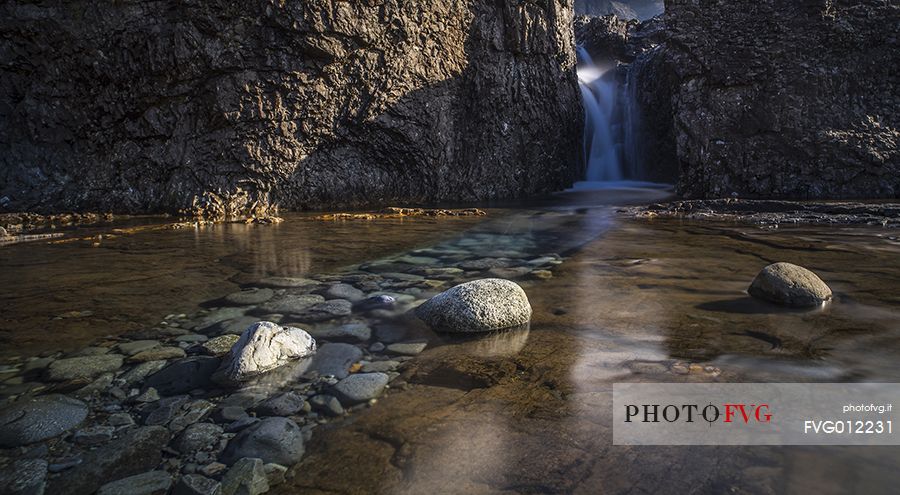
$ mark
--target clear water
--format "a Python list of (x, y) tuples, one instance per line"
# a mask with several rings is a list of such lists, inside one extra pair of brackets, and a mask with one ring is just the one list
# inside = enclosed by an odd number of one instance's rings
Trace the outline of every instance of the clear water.
[[(433, 258), (436, 269), (470, 258), (556, 254), (564, 259), (547, 280), (519, 279), (535, 310), (529, 330), (466, 340), (433, 333), (410, 317), (390, 322), (430, 342), (425, 352), (407, 363), (400, 381), (371, 407), (317, 429), (292, 480), (272, 493), (814, 493), (893, 493), (899, 481), (900, 448), (784, 447), (624, 447), (611, 445), (611, 389), (615, 381), (696, 382), (900, 381), (900, 243), (897, 232), (878, 228), (808, 227), (759, 228), (751, 225), (670, 221), (635, 221), (620, 216), (618, 205), (661, 200), (667, 190), (579, 190), (542, 201), (491, 210), (486, 218), (323, 223), (295, 214), (278, 226), (223, 225), (190, 230), (156, 230), (101, 240), (5, 246), (0, 263), (4, 355), (30, 355), (83, 345), (136, 328), (152, 326), (169, 313), (198, 311), (239, 286), (266, 275), (342, 274), (377, 260), (386, 264), (406, 255)], [(812, 268), (834, 288), (835, 302), (814, 311), (789, 311), (750, 299), (744, 290), (760, 268), (773, 261), (788, 261)], [(473, 271), (447, 283), (485, 276)], [(69, 312), (86, 312), (90, 315), (59, 317)]]

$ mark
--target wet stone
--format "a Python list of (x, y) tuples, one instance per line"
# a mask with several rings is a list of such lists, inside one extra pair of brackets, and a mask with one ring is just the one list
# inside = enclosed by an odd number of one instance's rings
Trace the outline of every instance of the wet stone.
[(296, 314), (304, 311), (313, 306), (324, 302), (325, 298), (320, 295), (314, 294), (290, 294), (274, 299), (261, 306), (254, 312), (263, 313)]
[(279, 464), (273, 463), (268, 463), (264, 465), (264, 469), (269, 485), (274, 486), (278, 485), (284, 482), (286, 473), (288, 468)]
[(125, 383), (126, 386), (132, 386), (140, 383), (148, 376), (161, 370), (166, 366), (167, 362), (162, 360), (158, 361), (150, 361), (139, 364), (130, 370), (124, 373), (121, 378)]
[(260, 418), (247, 416), (243, 418), (236, 420), (228, 424), (223, 430), (227, 433), (235, 433), (255, 424), (260, 422)]
[(172, 495), (222, 495), (222, 490), (221, 483), (215, 480), (199, 474), (188, 474), (181, 477), (173, 489)]
[(182, 358), (186, 355), (184, 350), (178, 347), (160, 347), (140, 352), (129, 357), (128, 362), (143, 362), (163, 360), (176, 359)]
[(181, 431), (190, 425), (198, 422), (209, 414), (216, 407), (211, 402), (204, 400), (196, 400), (183, 406), (181, 411), (179, 411), (169, 424), (169, 429), (174, 433)]
[(202, 331), (211, 327), (221, 322), (238, 318), (244, 317), (246, 309), (240, 308), (223, 308), (213, 311), (202, 318), (192, 327), (198, 331)]
[(61, 395), (46, 395), (33, 398), (22, 399), (0, 409), (0, 447), (16, 447), (44, 440), (55, 437), (78, 426), (87, 417), (88, 409), (84, 402)]
[(195, 389), (208, 387), (211, 383), (210, 378), (212, 374), (219, 366), (220, 362), (219, 358), (203, 356), (197, 356), (176, 361), (147, 378), (144, 385), (148, 387), (154, 387), (163, 395), (173, 395), (185, 393)]
[(343, 415), (344, 410), (339, 400), (335, 396), (324, 394), (314, 396), (310, 399), (310, 403), (314, 411), (334, 417)]
[(299, 328), (283, 326), (270, 322), (260, 322), (247, 329), (224, 358), (221, 366), (213, 377), (216, 382), (225, 385), (236, 385), (302, 358), (309, 356), (316, 352), (316, 342), (307, 332)]
[(293, 317), (302, 322), (315, 322), (324, 321), (352, 314), (352, 303), (344, 299), (334, 299), (316, 304), (301, 311), (292, 313)]
[(247, 328), (261, 320), (263, 318), (252, 316), (245, 316), (238, 318), (224, 321), (216, 324), (204, 331), (210, 335), (228, 336), (233, 335), (240, 336)]
[(211, 339), (201, 345), (202, 352), (208, 355), (217, 356), (222, 356), (228, 353), (233, 346), (239, 339), (239, 335), (227, 334), (229, 335), (223, 335)]
[(115, 427), (121, 427), (130, 426), (135, 424), (134, 420), (130, 414), (124, 413), (116, 413), (110, 415), (107, 419), (108, 424)]
[(383, 372), (394, 371), (399, 367), (401, 363), (397, 361), (393, 360), (388, 360), (386, 361), (379, 361), (371, 362), (363, 364), (360, 371), (364, 373), (377, 372)]
[(184, 343), (190, 344), (203, 343), (210, 339), (206, 335), (198, 334), (187, 334), (176, 337), (173, 339), (175, 342)]
[(351, 375), (337, 383), (333, 388), (334, 394), (344, 406), (353, 405), (365, 402), (377, 397), (382, 393), (389, 380), (388, 374), (377, 373), (362, 373)]
[(230, 440), (225, 450), (220, 457), (221, 461), (231, 465), (244, 457), (258, 458), (265, 462), (272, 462), (284, 465), (292, 465), (299, 462), (304, 452), (303, 437), (300, 427), (294, 422), (286, 418), (278, 417), (268, 417), (243, 430)]
[(463, 261), (458, 264), (458, 268), (468, 271), (477, 271), (486, 270), (494, 268), (507, 268), (513, 264), (511, 260), (506, 259), (482, 258), (482, 259)]
[(74, 442), (80, 445), (87, 446), (91, 446), (101, 444), (111, 440), (115, 431), (114, 426), (94, 426), (76, 431), (73, 437)]
[(255, 410), (258, 416), (262, 417), (269, 416), (288, 416), (299, 413), (305, 407), (305, 397), (294, 392), (288, 392), (266, 400), (257, 406)]
[(342, 283), (329, 285), (326, 289), (317, 292), (327, 300), (338, 299), (344, 299), (353, 302), (363, 299), (365, 296), (364, 292), (351, 285)]
[(188, 396), (176, 396), (163, 399), (155, 403), (152, 408), (145, 411), (143, 415), (143, 423), (146, 425), (164, 425), (169, 423), (174, 417), (177, 412), (188, 400)]
[(293, 277), (268, 277), (257, 281), (254, 285), (277, 288), (293, 288), (304, 287), (318, 284), (318, 282), (310, 279)]
[(384, 344), (380, 342), (374, 342), (369, 348), (370, 351), (376, 353), (382, 352), (386, 348), (385, 344)]
[(121, 343), (116, 346), (118, 352), (127, 356), (131, 356), (160, 346), (160, 342), (156, 340), (138, 340), (124, 343)]
[(338, 378), (345, 378), (349, 373), (350, 367), (362, 358), (362, 351), (357, 347), (353, 345), (344, 343), (327, 343), (320, 347), (306, 372), (309, 376), (316, 372), (319, 376), (334, 376)]
[(222, 480), (222, 495), (259, 495), (268, 491), (270, 487), (268, 481), (262, 460), (258, 458), (242, 458), (234, 463)]
[(221, 473), (227, 470), (227, 466), (223, 463), (217, 462), (213, 462), (199, 468), (198, 471), (205, 476), (211, 477), (216, 476)]
[(0, 471), (0, 493), (12, 495), (40, 495), (45, 493), (46, 478), (48, 471), (48, 463), (40, 459), (21, 459), (14, 462)]
[(68, 354), (67, 357), (78, 357), (97, 356), (106, 354), (111, 350), (106, 347), (89, 346)]
[(251, 288), (235, 292), (225, 296), (224, 301), (229, 304), (240, 306), (261, 304), (271, 299), (274, 295), (274, 291), (269, 288)]
[(222, 423), (229, 423), (243, 419), (248, 417), (248, 413), (243, 407), (237, 406), (225, 406), (216, 410), (212, 415), (215, 420)]
[(412, 356), (420, 354), (428, 346), (427, 342), (406, 342), (402, 343), (394, 343), (387, 346), (386, 350), (388, 353), (401, 355)]
[(224, 430), (219, 426), (211, 423), (197, 423), (187, 426), (178, 436), (173, 443), (173, 447), (179, 452), (183, 454), (187, 454), (213, 447), (218, 442)]
[(59, 477), (52, 480), (47, 493), (93, 493), (107, 480), (116, 480), (157, 468), (162, 459), (161, 450), (168, 443), (169, 435), (167, 429), (157, 426), (152, 426), (131, 430), (119, 438), (84, 453), (83, 462), (60, 473)]
[(375, 333), (375, 338), (380, 342), (388, 344), (401, 341), (406, 337), (407, 329), (399, 325), (387, 324), (376, 326)]
[(49, 365), (45, 372), (45, 378), (50, 381), (89, 381), (104, 373), (118, 370), (123, 365), (123, 356), (116, 354), (110, 355), (103, 355), (76, 357), (63, 359), (54, 362)]
[(97, 495), (165, 495), (168, 491), (172, 483), (172, 476), (168, 473), (164, 471), (150, 471), (142, 474), (135, 475), (105, 484), (97, 491)]
[(354, 304), (352, 308), (355, 311), (362, 312), (366, 312), (378, 309), (393, 309), (397, 302), (395, 298), (389, 295), (376, 295), (362, 300)]
[(308, 331), (316, 340), (320, 339), (337, 342), (363, 342), (368, 341), (371, 337), (372, 330), (367, 324), (360, 322), (349, 323), (334, 327), (319, 328)]

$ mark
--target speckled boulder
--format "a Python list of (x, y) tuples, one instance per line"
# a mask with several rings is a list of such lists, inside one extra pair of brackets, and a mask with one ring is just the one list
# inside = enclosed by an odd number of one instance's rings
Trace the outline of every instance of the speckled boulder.
[(5, 448), (16, 447), (44, 440), (58, 436), (78, 426), (87, 416), (89, 411), (87, 406), (81, 401), (57, 394), (29, 398), (25, 398), (0, 409), (0, 446)]
[(748, 292), (751, 296), (782, 305), (796, 307), (808, 307), (820, 305), (832, 298), (832, 290), (815, 273), (802, 267), (790, 263), (779, 262), (770, 265), (762, 269), (750, 285)]
[(520, 326), (529, 322), (532, 310), (524, 290), (517, 284), (511, 281), (502, 279), (481, 279), (458, 285), (432, 298), (417, 308), (415, 314), (435, 330), (447, 332), (484, 332)]
[(293, 361), (314, 354), (316, 350), (316, 342), (305, 330), (292, 327), (283, 327), (274, 323), (264, 321), (253, 324), (244, 332), (225, 357), (220, 368), (213, 376), (214, 381), (221, 384), (235, 384), (243, 382)]

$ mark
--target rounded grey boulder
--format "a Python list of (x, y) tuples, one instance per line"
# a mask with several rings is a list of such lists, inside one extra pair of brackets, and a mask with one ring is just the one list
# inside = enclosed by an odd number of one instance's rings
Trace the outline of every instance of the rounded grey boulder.
[(386, 373), (375, 372), (373, 373), (364, 373), (354, 374), (347, 377), (338, 382), (333, 388), (334, 395), (339, 399), (341, 403), (347, 406), (353, 405), (371, 400), (378, 397), (383, 391), (390, 379)]
[(72, 429), (82, 423), (88, 414), (88, 407), (81, 401), (61, 395), (47, 395), (21, 400), (0, 410), (0, 447), (16, 447), (52, 438)]
[(458, 285), (432, 298), (414, 310), (416, 315), (435, 330), (447, 332), (485, 332), (515, 327), (528, 323), (533, 311), (523, 289), (514, 282), (502, 279), (480, 279)]
[(748, 293), (754, 297), (782, 305), (796, 307), (806, 307), (817, 306), (832, 299), (832, 290), (816, 274), (805, 268), (790, 263), (780, 262), (764, 267), (755, 278), (748, 289)]
[(274, 463), (289, 466), (299, 462), (304, 452), (303, 435), (301, 429), (294, 421), (281, 417), (268, 417), (243, 430), (230, 441), (220, 457), (221, 462), (230, 465), (245, 457), (262, 459), (264, 463)]

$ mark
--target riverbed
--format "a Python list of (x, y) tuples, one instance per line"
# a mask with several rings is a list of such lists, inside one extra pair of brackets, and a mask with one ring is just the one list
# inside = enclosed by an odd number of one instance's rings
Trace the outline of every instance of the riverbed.
[[(426, 345), (421, 353), (405, 353), (384, 395), (342, 417), (326, 420), (299, 413), (295, 419), (310, 432), (305, 455), (274, 493), (887, 493), (897, 486), (900, 448), (800, 447), (629, 447), (612, 445), (612, 384), (619, 382), (894, 382), (900, 380), (900, 241), (896, 230), (874, 227), (755, 225), (670, 219), (634, 219), (618, 210), (621, 206), (662, 200), (667, 191), (628, 189), (571, 193), (517, 205), (494, 205), (486, 217), (323, 222), (304, 214), (290, 214), (278, 225), (227, 224), (184, 229), (162, 229), (103, 238), (101, 229), (69, 234), (75, 242), (22, 244), (4, 247), (0, 270), (3, 310), (0, 319), (6, 370), (15, 370), (38, 355), (57, 359), (88, 346), (111, 348), (129, 335), (174, 337), (168, 327), (192, 329), (224, 308), (222, 296), (276, 277), (303, 277), (360, 286), (367, 295), (390, 290), (411, 307), (455, 283), (488, 276), (514, 279), (525, 289), (534, 311), (529, 328), (465, 340), (435, 333), (403, 311), (342, 315), (308, 324), (319, 332), (351, 320), (372, 327), (371, 337), (355, 343), (368, 361), (388, 359), (372, 345), (409, 341)], [(745, 290), (760, 268), (777, 261), (793, 262), (817, 272), (834, 290), (834, 301), (813, 310), (787, 310), (750, 298)], [(7, 372), (0, 394), (12, 398), (58, 386)], [(165, 464), (174, 473), (188, 461)], [(276, 391), (292, 389), (293, 383), (279, 383)]]

